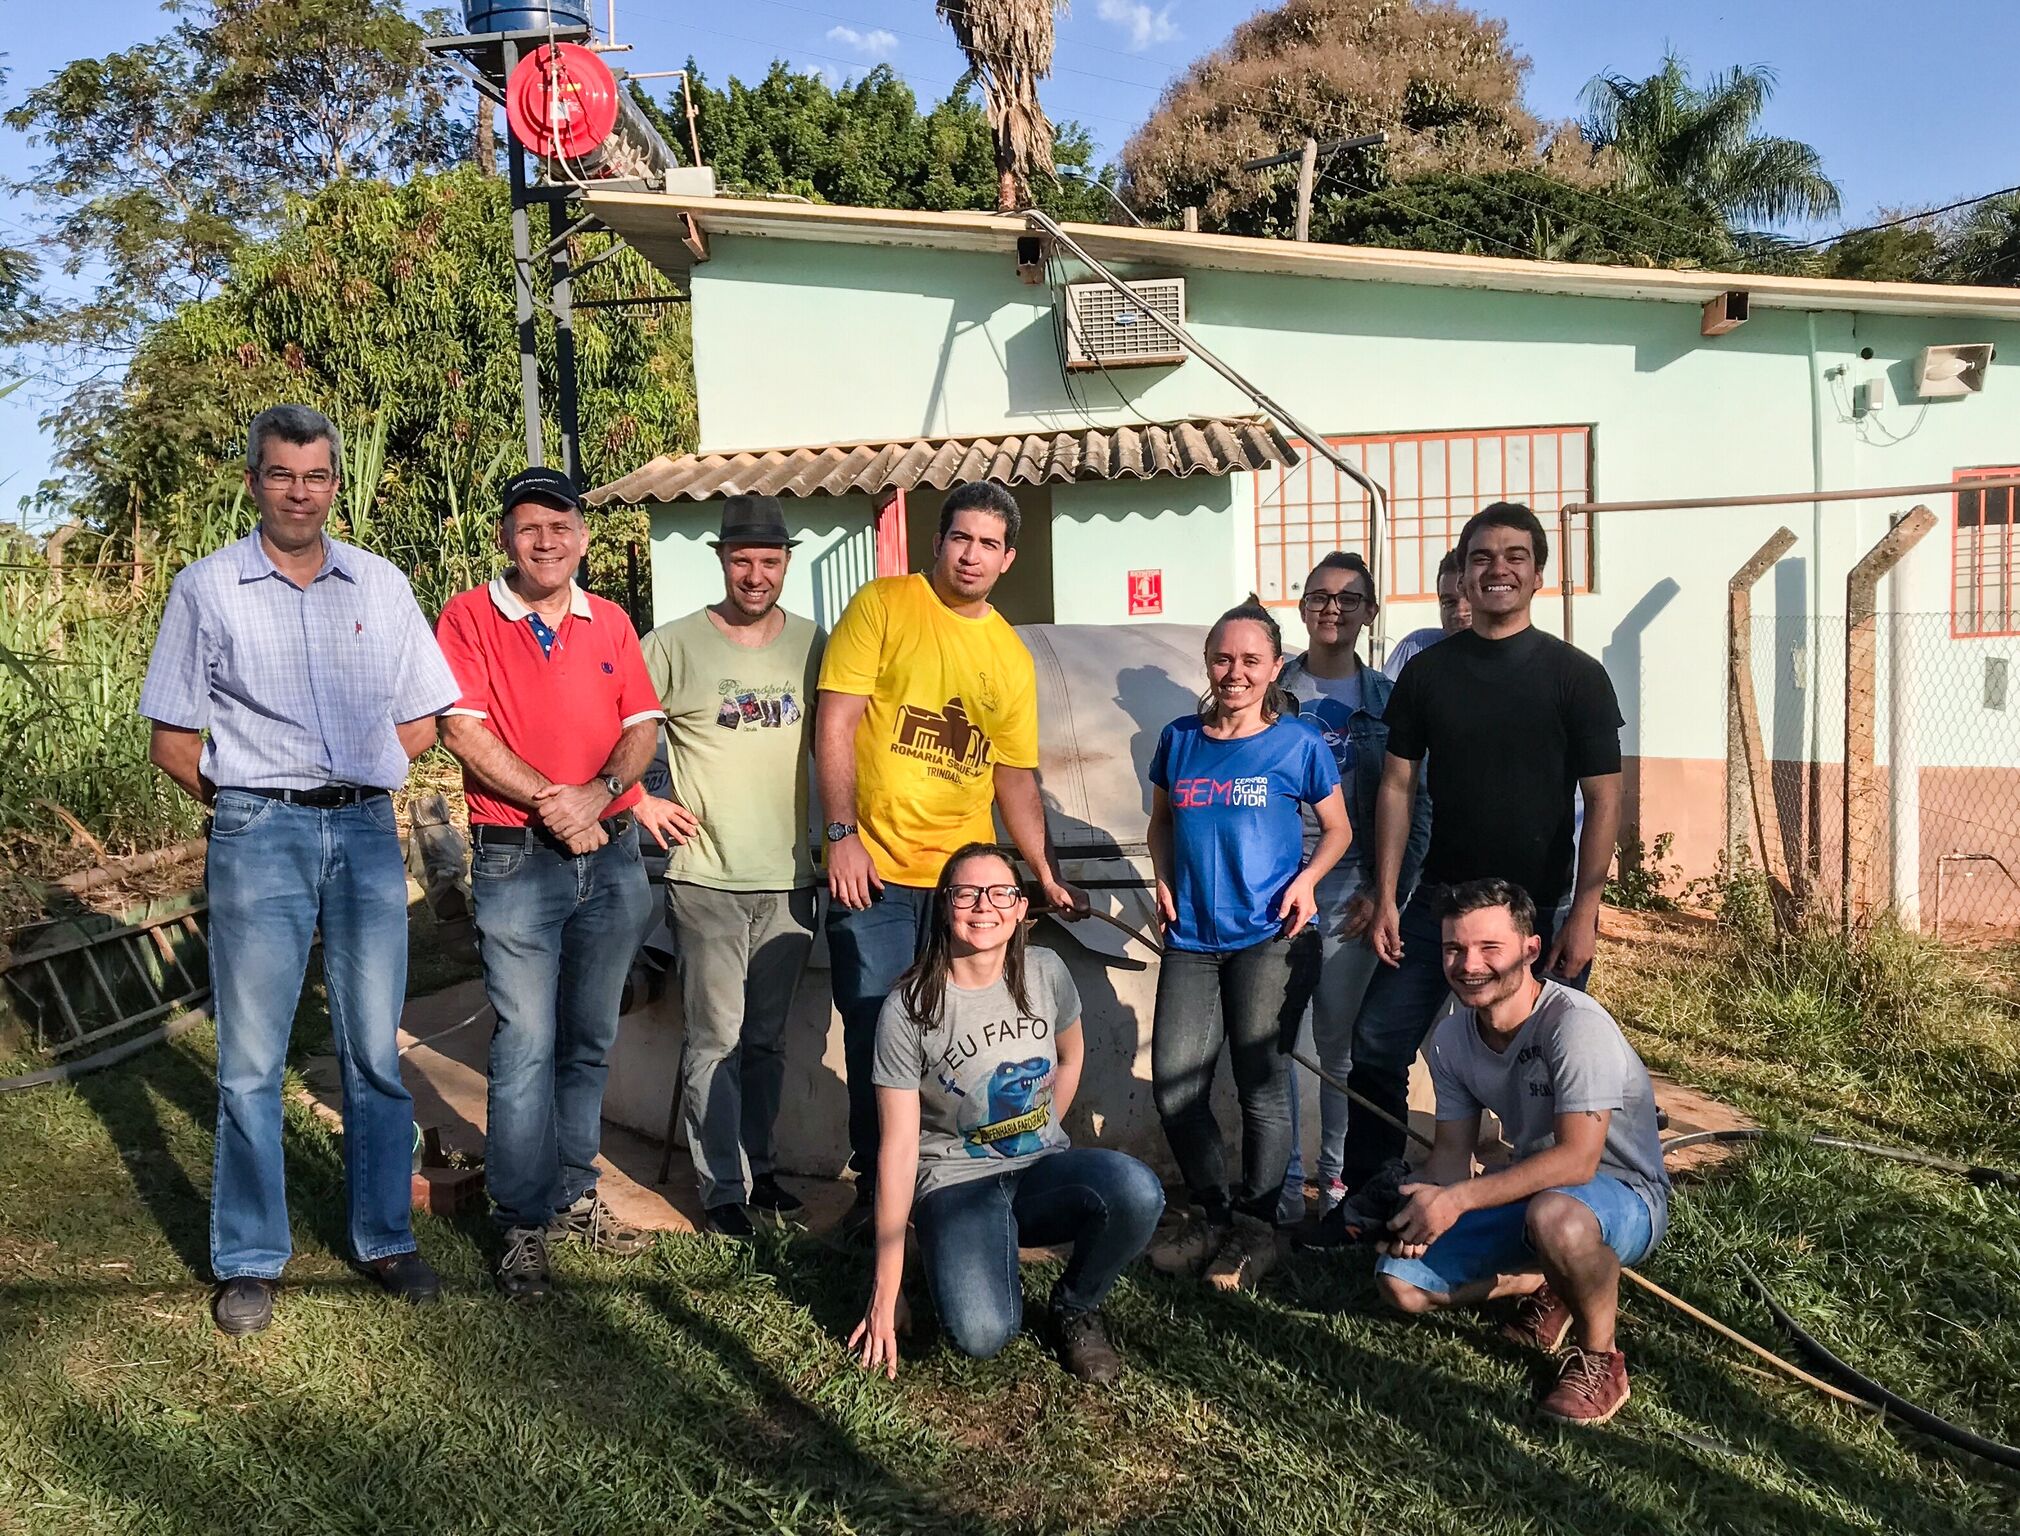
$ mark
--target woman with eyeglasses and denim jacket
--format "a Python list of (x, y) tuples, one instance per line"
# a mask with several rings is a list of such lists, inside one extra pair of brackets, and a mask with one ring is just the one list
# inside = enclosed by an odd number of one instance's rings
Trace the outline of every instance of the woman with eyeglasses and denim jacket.
[(942, 1327), (961, 1352), (982, 1359), (1000, 1352), (1021, 1326), (1020, 1246), (1070, 1246), (1070, 1256), (1051, 1296), (1048, 1330), (1066, 1368), (1082, 1380), (1110, 1384), (1121, 1366), (1099, 1310), (1121, 1272), (1147, 1245), (1163, 1208), (1162, 1185), (1146, 1165), (1116, 1150), (1071, 1148), (1062, 1123), (1078, 1088), (1084, 1055), (1078, 992), (1063, 960), (1026, 940), (1028, 905), (1006, 851), (977, 842), (959, 849), (940, 871), (926, 948), (887, 1000), (878, 1022), (873, 1071), (880, 1125), (875, 1212), (875, 1271), (869, 1305), (848, 1341), (863, 1367), (895, 1377), (907, 1220), (916, 1225), (929, 1286)]

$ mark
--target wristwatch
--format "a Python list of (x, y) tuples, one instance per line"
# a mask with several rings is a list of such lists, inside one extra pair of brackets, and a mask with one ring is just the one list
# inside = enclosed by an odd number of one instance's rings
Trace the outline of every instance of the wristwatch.
[(826, 839), (829, 843), (836, 843), (855, 833), (857, 829), (856, 825), (837, 822), (831, 822), (826, 825), (825, 831)]
[(624, 791), (624, 786), (622, 780), (614, 775), (605, 775), (599, 780), (614, 802)]

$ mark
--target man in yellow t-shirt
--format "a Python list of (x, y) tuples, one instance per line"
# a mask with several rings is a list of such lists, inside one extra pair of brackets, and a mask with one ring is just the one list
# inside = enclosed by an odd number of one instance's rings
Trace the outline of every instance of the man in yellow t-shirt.
[(834, 996), (843, 1018), (858, 1215), (866, 1212), (875, 1187), (878, 1124), (871, 1070), (877, 1017), (898, 976), (912, 963), (930, 927), (932, 891), (947, 858), (966, 842), (993, 840), (992, 804), (1054, 909), (1084, 912), (1086, 897), (1064, 882), (1048, 838), (1039, 784), (1035, 670), (1029, 651), (987, 598), (1015, 559), (1020, 510), (1007, 490), (991, 481), (959, 485), (945, 497), (930, 572), (875, 580), (857, 593), (830, 636), (820, 674), (816, 737), (817, 782), (827, 815), (828, 932)]

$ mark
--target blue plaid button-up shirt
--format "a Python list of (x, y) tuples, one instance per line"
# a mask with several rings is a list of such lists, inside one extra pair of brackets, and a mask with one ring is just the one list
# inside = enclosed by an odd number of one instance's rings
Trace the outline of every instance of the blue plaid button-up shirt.
[(174, 581), (141, 695), (139, 714), (162, 725), (209, 732), (200, 770), (214, 784), (237, 787), (311, 789), (334, 783), (395, 789), (406, 781), (409, 763), (395, 724), (437, 714), (456, 701), (458, 688), (404, 577), (393, 564), (325, 536), (323, 568), (306, 587), (298, 587), (276, 569), (256, 532), (188, 566)]

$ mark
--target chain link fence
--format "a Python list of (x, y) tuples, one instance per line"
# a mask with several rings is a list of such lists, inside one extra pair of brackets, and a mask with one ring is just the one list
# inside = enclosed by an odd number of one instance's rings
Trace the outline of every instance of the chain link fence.
[(1860, 924), (1884, 917), (1959, 942), (2020, 936), (2020, 636), (1956, 636), (1948, 613), (1877, 615), (1864, 635), (1841, 617), (1758, 615), (1752, 621), (1750, 661), (1768, 782), (1752, 788), (1766, 797), (1767, 839), (1756, 839), (1756, 852), (1803, 909)]

